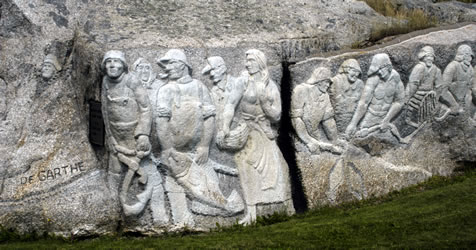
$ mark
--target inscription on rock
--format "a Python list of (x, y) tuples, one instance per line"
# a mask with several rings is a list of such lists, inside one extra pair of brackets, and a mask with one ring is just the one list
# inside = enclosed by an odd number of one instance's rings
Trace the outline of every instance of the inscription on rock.
[(49, 181), (55, 180), (59, 178), (63, 178), (67, 176), (71, 176), (75, 174), (80, 172), (84, 172), (88, 169), (84, 166), (84, 162), (80, 161), (75, 163), (62, 166), (39, 171), (38, 174), (20, 177), (20, 184), (24, 185), (25, 184), (31, 184), (38, 181), (40, 182)]

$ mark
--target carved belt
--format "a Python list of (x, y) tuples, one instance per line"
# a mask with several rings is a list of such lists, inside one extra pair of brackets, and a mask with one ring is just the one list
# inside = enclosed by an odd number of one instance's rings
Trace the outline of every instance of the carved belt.
[(388, 111), (376, 111), (371, 108), (368, 108), (368, 110), (371, 114), (376, 116), (381, 117), (386, 115)]

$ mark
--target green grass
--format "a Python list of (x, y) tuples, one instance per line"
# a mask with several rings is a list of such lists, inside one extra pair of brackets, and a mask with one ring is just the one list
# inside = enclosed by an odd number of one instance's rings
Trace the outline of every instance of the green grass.
[(434, 177), (422, 184), (392, 193), (384, 197), (371, 199), (366, 201), (346, 204), (333, 208), (327, 207), (290, 217), (275, 215), (268, 218), (262, 218), (253, 226), (245, 227), (238, 225), (228, 228), (220, 228), (213, 232), (197, 234), (188, 233), (167, 235), (159, 237), (105, 237), (83, 240), (60, 239), (48, 237), (31, 241), (20, 241), (12, 235), (0, 240), (5, 243), (0, 244), (1, 249), (37, 248), (44, 249), (96, 248), (103, 249), (117, 248), (126, 249), (161, 248), (207, 248), (218, 249), (241, 248), (251, 249), (260, 248), (364, 248), (476, 248), (476, 170), (471, 167), (451, 178), (441, 177)]

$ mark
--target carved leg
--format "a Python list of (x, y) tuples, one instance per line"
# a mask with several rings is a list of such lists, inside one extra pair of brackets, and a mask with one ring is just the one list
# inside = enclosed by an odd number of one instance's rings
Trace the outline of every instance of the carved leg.
[(256, 221), (257, 214), (256, 213), (256, 205), (248, 205), (247, 207), (247, 211), (245, 217), (240, 220), (239, 223), (239, 224), (248, 225), (255, 221)]

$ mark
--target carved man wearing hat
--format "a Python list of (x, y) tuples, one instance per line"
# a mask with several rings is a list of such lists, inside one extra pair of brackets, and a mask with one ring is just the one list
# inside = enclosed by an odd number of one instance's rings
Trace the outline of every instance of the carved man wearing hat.
[(450, 113), (454, 114), (463, 113), (468, 109), (471, 102), (471, 84), (473, 83), (474, 71), (471, 62), (474, 57), (471, 47), (464, 44), (459, 46), (454, 60), (448, 64), (444, 71), (442, 76), (443, 86), (441, 97), (448, 107), (446, 112), (438, 119), (440, 120), (444, 119)]
[(353, 135), (356, 130), (358, 125), (360, 125), (360, 130), (359, 137), (364, 137), (372, 133), (380, 131), (384, 132), (389, 129), (394, 135), (400, 139), (398, 131), (391, 123), (392, 119), (399, 113), (405, 100), (405, 93), (404, 86), (399, 74), (394, 70), (392, 64), (388, 55), (383, 53), (375, 55), (372, 59), (368, 74), (369, 77), (366, 83), (355, 113), (349, 125), (346, 130), (346, 135), (349, 137)]
[(48, 54), (45, 58), (42, 65), (41, 72), (42, 77), (44, 80), (48, 80), (52, 79), (55, 74), (61, 70), (61, 66), (58, 61), (55, 55), (51, 54)]
[(240, 92), (244, 90), (244, 79), (234, 77), (228, 74), (226, 65), (222, 57), (216, 56), (211, 57), (207, 58), (207, 64), (202, 71), (203, 75), (209, 74), (212, 81), (213, 81), (214, 85), (211, 90), (211, 95), (217, 110), (216, 115), (216, 126), (218, 130), (218, 134), (217, 138), (219, 147), (221, 145), (220, 141), (222, 137), (223, 139), (222, 131), (224, 131), (224, 125), (222, 115), (226, 114), (224, 111), (228, 97), (236, 92)]
[[(106, 132), (106, 142), (110, 153), (109, 162), (109, 171), (112, 179), (118, 179), (122, 170), (122, 166), (127, 166), (128, 171), (123, 181), (120, 197), (122, 203), (126, 214), (130, 211), (125, 203), (128, 189), (132, 179), (136, 174), (139, 175), (139, 181), (144, 184), (147, 182), (147, 177), (140, 165), (141, 159), (150, 153), (151, 146), (149, 139), (151, 127), (151, 109), (147, 94), (140, 81), (134, 74), (129, 74), (124, 54), (123, 52), (115, 50), (109, 50), (104, 56), (101, 67), (106, 74), (103, 79), (102, 88), (102, 110), (104, 117)], [(118, 183), (112, 183), (113, 186)]]
[[(299, 137), (307, 146), (312, 154), (322, 150), (326, 150), (335, 153), (342, 153), (342, 148), (333, 145), (337, 140), (337, 132), (336, 123), (334, 117), (334, 111), (327, 91), (331, 82), (331, 73), (329, 69), (323, 67), (319, 67), (313, 71), (312, 75), (306, 82), (299, 85), (293, 90), (291, 107), (292, 109), (291, 114), (293, 124)], [(321, 139), (320, 127), (322, 126), (329, 142), (325, 142)]]
[(167, 167), (168, 172), (171, 177), (166, 177), (166, 184), (174, 222), (188, 224), (194, 223), (189, 214), (185, 197), (185, 192), (192, 202), (191, 209), (202, 214), (212, 214), (231, 215), (244, 210), (243, 200), (234, 189), (228, 197), (224, 196), (219, 186), (219, 179), (216, 170), (219, 164), (209, 159), (209, 147), (214, 134), (215, 124), (215, 109), (208, 89), (202, 82), (191, 77), (192, 69), (183, 51), (178, 49), (171, 49), (162, 57), (157, 62), (165, 71), (168, 82), (158, 92), (156, 111), (156, 123), (157, 133), (161, 150), (161, 159)]
[(354, 113), (364, 87), (364, 83), (359, 77), (361, 74), (361, 69), (357, 60), (353, 59), (348, 59), (342, 63), (338, 70), (338, 74), (332, 78), (331, 95), (335, 104), (336, 120), (338, 130), (343, 133), (350, 122)]
[(406, 90), (407, 94), (406, 95), (409, 99), (407, 103), (407, 112), (406, 123), (414, 127), (420, 126), (423, 122), (432, 118), (437, 107), (437, 97), (435, 89), (441, 85), (441, 71), (434, 63), (435, 56), (433, 48), (429, 46), (425, 46), (418, 52), (418, 58), (420, 61), (413, 69), (409, 77), (409, 81)]

